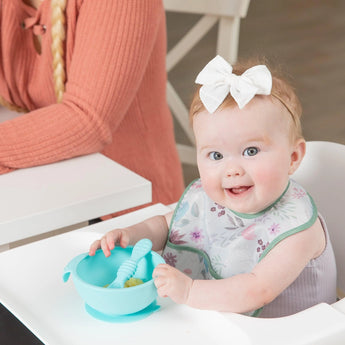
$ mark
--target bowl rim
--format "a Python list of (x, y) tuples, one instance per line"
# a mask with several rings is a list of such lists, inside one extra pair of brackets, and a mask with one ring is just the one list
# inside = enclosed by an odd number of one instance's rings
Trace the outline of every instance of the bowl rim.
[[(93, 289), (105, 292), (106, 291), (127, 291), (130, 287), (130, 291), (132, 291), (142, 289), (148, 286), (149, 285), (154, 283), (154, 279), (153, 277), (142, 284), (137, 285), (126, 288), (112, 288), (108, 289), (103, 286), (100, 286), (89, 283), (82, 279), (77, 273), (77, 268), (80, 263), (87, 258), (91, 256), (87, 255), (85, 256), (80, 258), (75, 264), (75, 265), (74, 269), (70, 272), (71, 274), (72, 280), (76, 282), (77, 281), (83, 284), (83, 285)], [(151, 250), (150, 252), (152, 256), (156, 257), (161, 260), (155, 267), (166, 262), (165, 261), (164, 259), (161, 255), (156, 252)], [(133, 246), (128, 246), (124, 248), (119, 246), (116, 246), (115, 248), (111, 250), (112, 254), (117, 249), (119, 249), (124, 250), (133, 248)], [(102, 252), (102, 249), (97, 249), (96, 253), (100, 251)]]

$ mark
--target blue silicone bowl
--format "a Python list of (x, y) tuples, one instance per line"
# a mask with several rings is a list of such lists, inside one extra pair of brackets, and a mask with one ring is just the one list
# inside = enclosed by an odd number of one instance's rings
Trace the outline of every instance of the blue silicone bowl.
[(143, 280), (143, 284), (127, 288), (108, 288), (104, 287), (115, 279), (117, 271), (122, 262), (130, 258), (133, 247), (130, 246), (126, 248), (118, 247), (114, 248), (110, 257), (106, 258), (101, 250), (96, 251), (95, 256), (90, 256), (86, 253), (77, 256), (68, 263), (64, 270), (63, 277), (65, 283), (71, 274), (76, 290), (85, 303), (87, 311), (99, 318), (104, 319), (124, 315), (128, 315), (140, 312), (152, 304), (156, 299), (157, 293), (152, 276), (152, 272), (157, 265), (165, 262), (163, 258), (157, 253), (152, 251), (139, 261), (134, 277)]

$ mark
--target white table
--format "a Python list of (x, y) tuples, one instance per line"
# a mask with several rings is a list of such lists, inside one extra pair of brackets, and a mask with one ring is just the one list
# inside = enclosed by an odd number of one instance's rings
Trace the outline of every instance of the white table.
[(2, 106), (0, 106), (0, 123), (3, 122), (10, 120), (11, 120), (22, 115), (22, 113), (18, 113), (10, 110)]
[(231, 313), (220, 313), (213, 311), (203, 311), (175, 304), (169, 299), (158, 298), (160, 309), (145, 319), (131, 323), (107, 323), (93, 318), (85, 310), (83, 302), (77, 293), (71, 280), (63, 284), (62, 277), (64, 266), (75, 256), (88, 251), (90, 243), (112, 228), (128, 226), (156, 214), (165, 214), (172, 209), (159, 204), (123, 216), (57, 236), (16, 248), (0, 254), (0, 302), (9, 310), (45, 344), (54, 345), (91, 345), (109, 343), (154, 345), (163, 344), (193, 344), (278, 345), (316, 345), (325, 344), (329, 345), (344, 344), (345, 330), (345, 306), (338, 305), (338, 310), (329, 305), (322, 304), (290, 317), (270, 320), (252, 318)]
[(150, 182), (104, 156), (97, 153), (38, 167), (22, 169), (0, 176), (0, 245), (5, 244), (25, 238), (95, 218), (101, 216), (151, 202), (151, 186)]
[[(145, 179), (101, 154), (96, 153), (37, 167), (22, 169), (0, 176), (0, 250), (7, 249), (9, 243), (45, 233), (112, 213), (151, 202), (152, 198), (151, 183)], [(0, 106), (0, 123), (9, 120), (21, 115)]]

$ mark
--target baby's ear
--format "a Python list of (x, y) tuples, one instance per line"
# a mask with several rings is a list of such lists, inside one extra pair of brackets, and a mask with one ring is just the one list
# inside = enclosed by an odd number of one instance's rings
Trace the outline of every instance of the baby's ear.
[(291, 156), (290, 166), (289, 171), (289, 175), (291, 175), (296, 171), (300, 164), (305, 154), (306, 150), (306, 143), (304, 139), (298, 139), (292, 149)]

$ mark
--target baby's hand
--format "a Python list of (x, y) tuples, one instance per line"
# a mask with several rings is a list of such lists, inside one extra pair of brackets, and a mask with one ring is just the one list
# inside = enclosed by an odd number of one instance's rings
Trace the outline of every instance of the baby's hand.
[(175, 302), (181, 304), (186, 304), (188, 299), (191, 288), (193, 283), (192, 279), (175, 268), (167, 264), (159, 264), (153, 272), (154, 282), (157, 289), (158, 295), (162, 297), (169, 297)]
[(103, 250), (105, 256), (108, 257), (111, 255), (111, 250), (115, 248), (115, 244), (120, 244), (120, 246), (124, 248), (128, 246), (130, 240), (129, 237), (128, 230), (126, 229), (116, 229), (111, 231), (110, 231), (104, 235), (101, 239), (96, 241), (91, 244), (89, 251), (89, 255), (91, 256), (95, 255), (96, 250), (100, 248)]

